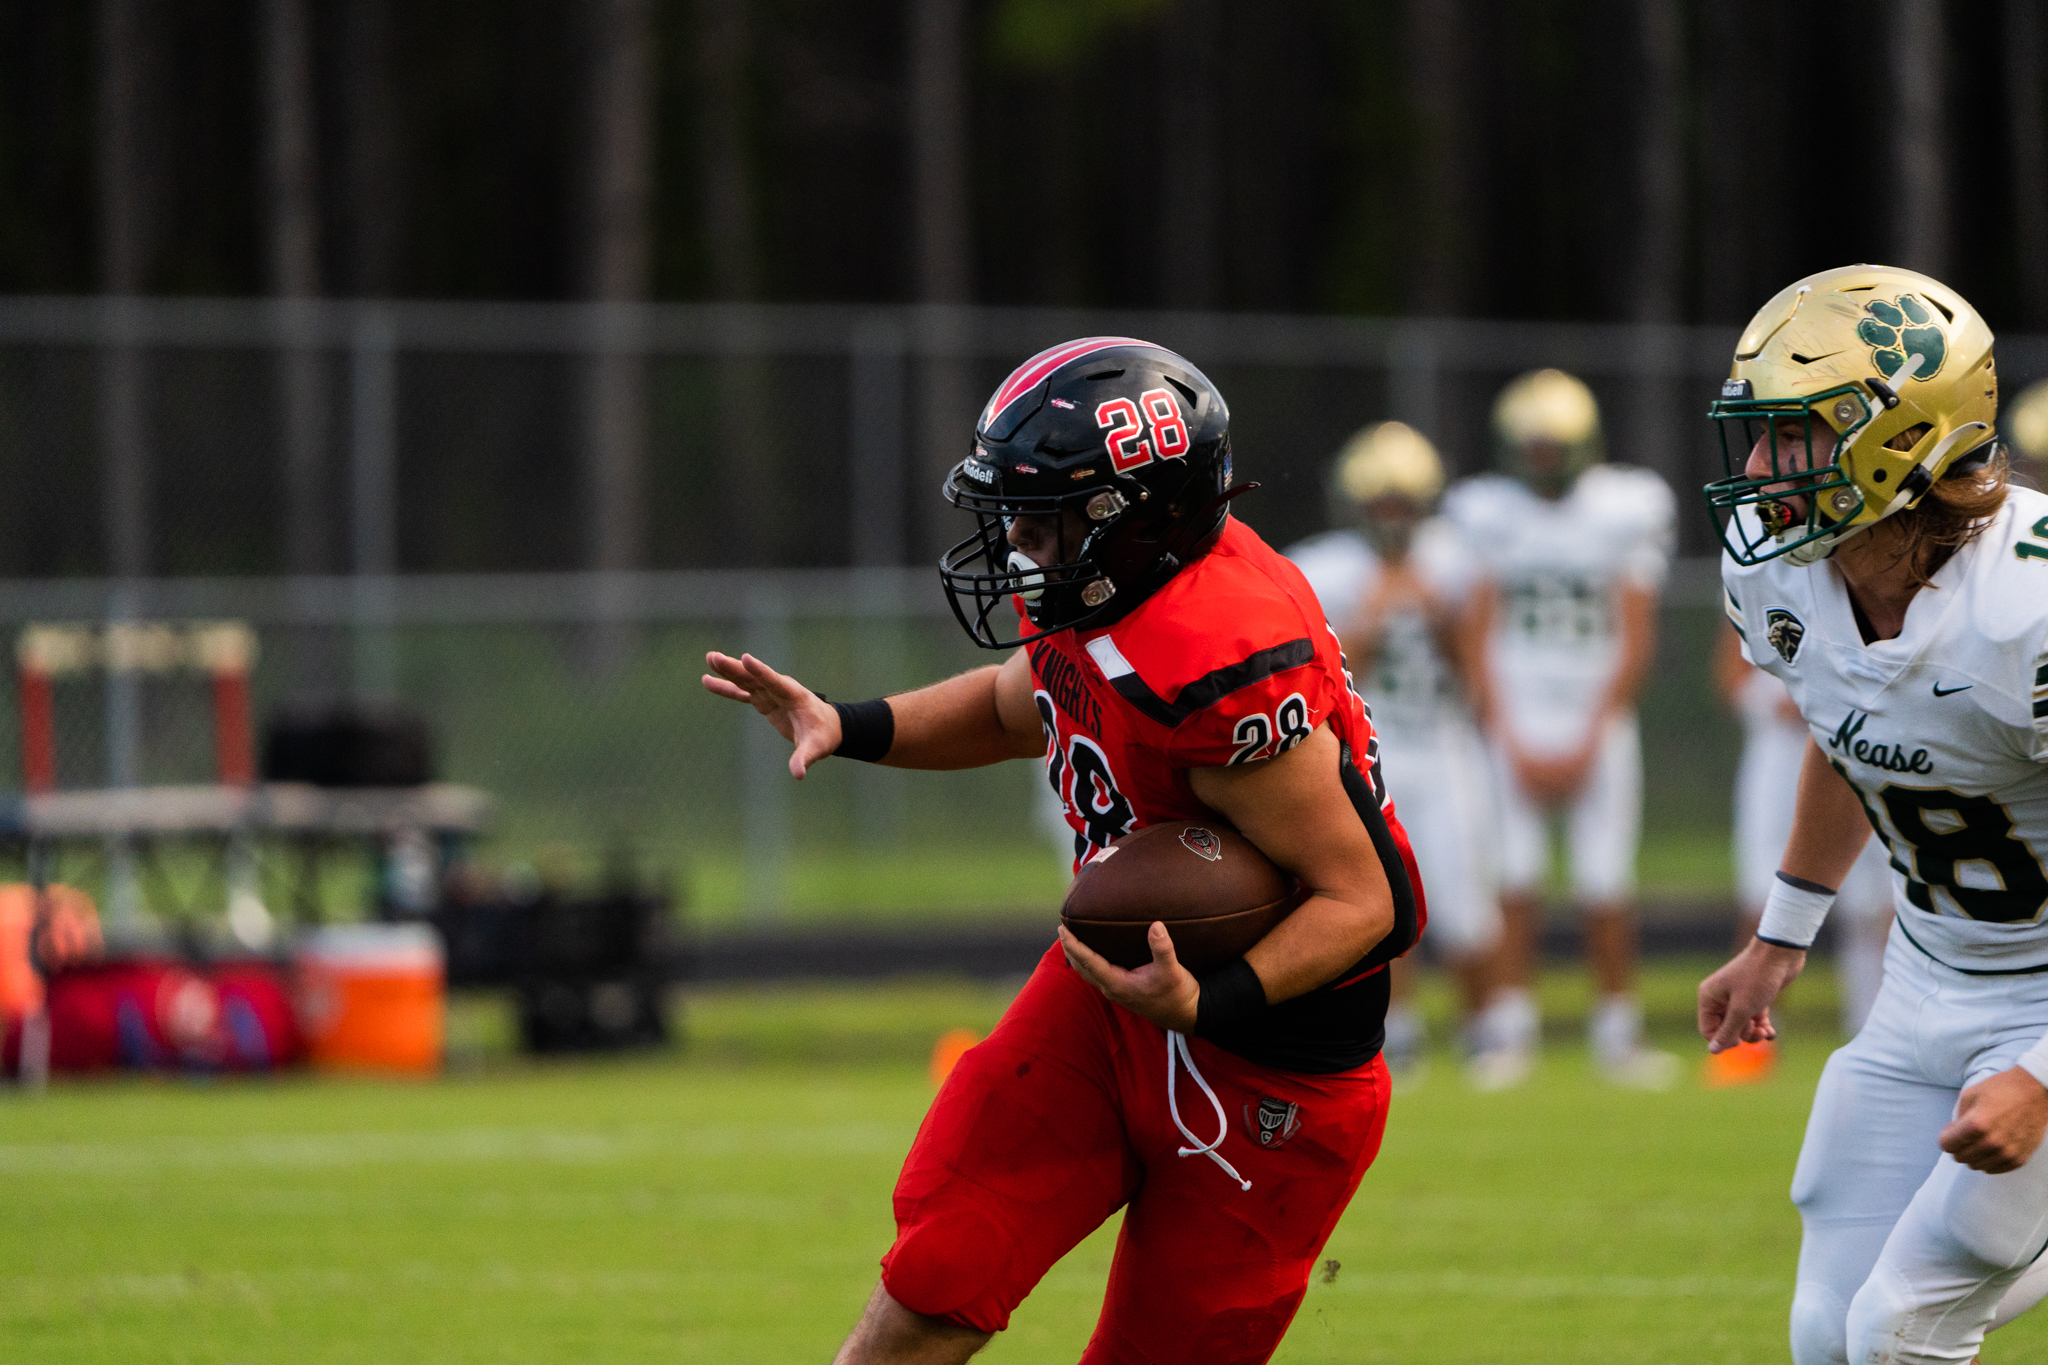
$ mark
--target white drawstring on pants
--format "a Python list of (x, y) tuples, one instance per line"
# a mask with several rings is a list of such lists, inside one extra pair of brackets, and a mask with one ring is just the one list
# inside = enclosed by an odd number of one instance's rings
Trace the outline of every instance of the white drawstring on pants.
[[(1167, 1091), (1171, 1116), (1182, 1135), (1192, 1145), (1179, 1147), (1178, 1154), (1182, 1158), (1205, 1154), (1247, 1192), (1252, 1186), (1217, 1150), (1229, 1132), (1226, 1114), (1216, 1094), (1198, 1070), (1185, 1037), (1178, 1031), (1168, 1030), (1167, 1035)], [(1182, 1119), (1177, 1108), (1176, 1085), (1178, 1065), (1185, 1065), (1188, 1073), (1211, 1103), (1219, 1124), (1219, 1132), (1213, 1141), (1203, 1145)]]

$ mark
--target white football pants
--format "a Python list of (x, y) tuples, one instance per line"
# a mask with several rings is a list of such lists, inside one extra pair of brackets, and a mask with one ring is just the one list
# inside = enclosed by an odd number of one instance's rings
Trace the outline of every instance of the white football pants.
[(1831, 1057), (1819, 1084), (1791, 1190), (1804, 1230), (1790, 1324), (1795, 1365), (1914, 1365), (1971, 1361), (1989, 1328), (2011, 1320), (2048, 1293), (2048, 1264), (2032, 1269), (2048, 1247), (2048, 1143), (2025, 1167), (1999, 1176), (1969, 1170), (1938, 1149), (1938, 1133), (1951, 1120), (1960, 1090), (2008, 1068), (2048, 1031), (2048, 974), (1973, 977), (1933, 963), (1893, 928), (1887, 949), (1882, 987), (1862, 1033)]
[(1491, 769), (1481, 740), (1469, 725), (1449, 723), (1421, 736), (1390, 731), (1380, 736), (1382, 761), (1398, 817), (1409, 836), (1424, 889), (1430, 919), (1423, 946), (1429, 951), (1463, 959), (1490, 950), (1499, 938), (1502, 925), (1492, 847)]
[[(1634, 892), (1641, 810), (1642, 765), (1637, 717), (1630, 714), (1609, 719), (1585, 785), (1560, 811), (1564, 814), (1572, 894), (1583, 902), (1598, 904), (1626, 898)], [(1500, 829), (1500, 879), (1503, 892), (1531, 892), (1540, 890), (1549, 859), (1548, 817), (1551, 813), (1531, 800), (1520, 785), (1504, 752), (1495, 752)]]

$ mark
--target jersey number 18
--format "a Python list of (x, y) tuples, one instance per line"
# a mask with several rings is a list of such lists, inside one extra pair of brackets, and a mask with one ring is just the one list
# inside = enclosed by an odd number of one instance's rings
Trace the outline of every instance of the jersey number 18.
[(2048, 878), (2029, 846), (2015, 835), (2011, 813), (1989, 796), (1969, 796), (1945, 790), (1886, 785), (1876, 792), (1894, 833), (1890, 835), (1866, 799), (1865, 812), (1888, 850), (1892, 866), (1905, 875), (1907, 900), (1923, 911), (1938, 914), (1931, 888), (1942, 888), (1964, 915), (1982, 922), (2015, 923), (2036, 920), (2048, 899)]

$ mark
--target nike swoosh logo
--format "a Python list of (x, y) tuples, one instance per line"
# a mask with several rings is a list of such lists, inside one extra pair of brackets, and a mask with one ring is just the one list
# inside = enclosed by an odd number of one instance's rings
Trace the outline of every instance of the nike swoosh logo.
[(1957, 687), (1944, 689), (1938, 682), (1933, 685), (1932, 691), (1934, 696), (1943, 697), (1957, 693), (1964, 690), (1968, 690), (1975, 685), (1967, 684)]

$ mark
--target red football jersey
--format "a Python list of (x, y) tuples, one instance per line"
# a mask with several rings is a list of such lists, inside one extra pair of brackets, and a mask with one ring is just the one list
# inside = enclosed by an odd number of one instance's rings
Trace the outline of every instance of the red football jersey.
[(1211, 815), (1191, 791), (1187, 769), (1238, 764), (1283, 753), (1327, 721), (1379, 801), (1383, 813), (1406, 849), (1382, 775), (1369, 712), (1352, 683), (1336, 637), (1301, 572), (1243, 523), (1231, 517), (1211, 550), (1184, 569), (1131, 614), (1109, 627), (1087, 632), (1063, 631), (1029, 643), (1037, 708), (1046, 731), (1048, 776), (1077, 835), (1076, 865), (1125, 832), (1162, 821)]
[[(1379, 965), (1410, 948), (1427, 920), (1421, 883), (1382, 775), (1370, 714), (1352, 683), (1338, 642), (1309, 586), (1296, 567), (1233, 517), (1210, 549), (1118, 623), (1092, 631), (1063, 631), (1029, 642), (1036, 705), (1047, 736), (1048, 775), (1076, 832), (1076, 865), (1125, 832), (1162, 821), (1213, 817), (1192, 791), (1186, 771), (1274, 757), (1328, 722), (1357, 773), (1345, 784), (1362, 821), (1376, 804), (1386, 828), (1373, 838), (1387, 876), (1407, 883), (1395, 889), (1398, 941), (1381, 945), (1322, 987), (1274, 1006), (1253, 1021), (1210, 1040), (1249, 1059), (1290, 1071), (1331, 1072), (1363, 1065), (1380, 1047), (1387, 986)], [(1412, 889), (1413, 919), (1403, 923), (1401, 889)]]

